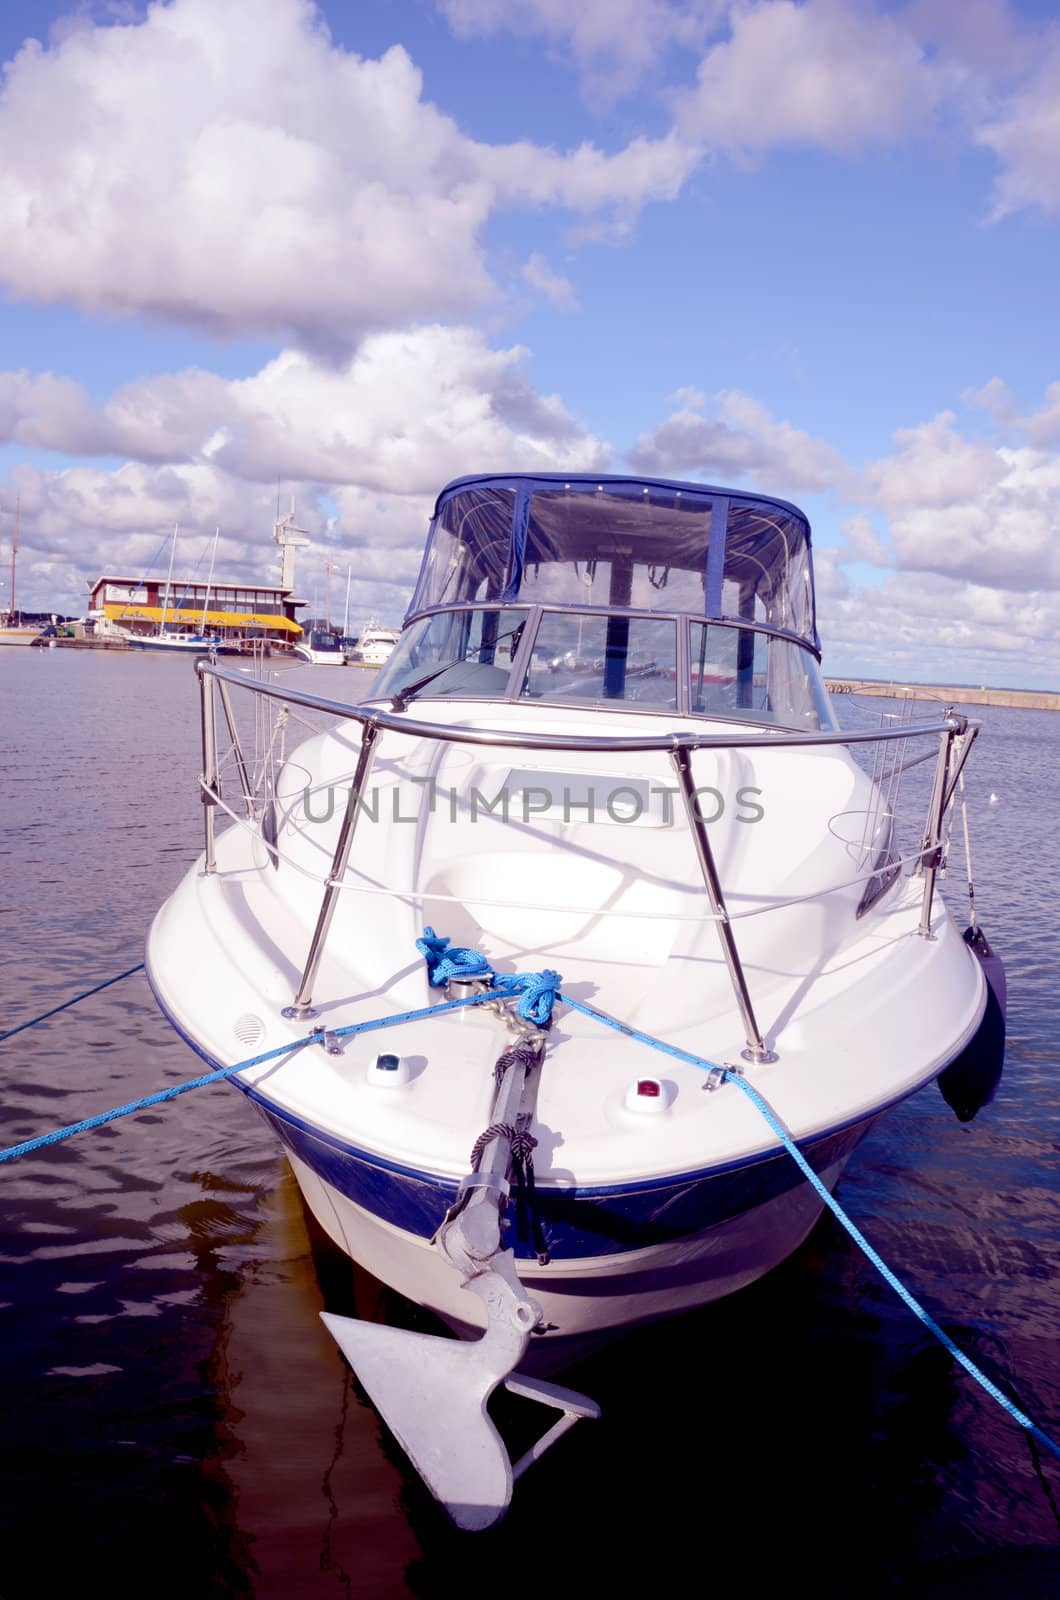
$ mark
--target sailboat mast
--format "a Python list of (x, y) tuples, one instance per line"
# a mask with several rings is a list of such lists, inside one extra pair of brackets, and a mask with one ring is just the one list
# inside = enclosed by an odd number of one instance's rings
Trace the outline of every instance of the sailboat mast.
[(211, 557), (201, 624), (200, 633), (205, 635), (208, 608), (215, 563), (216, 550), (220, 527), (216, 527), (211, 553)]
[(170, 602), (172, 576), (175, 554), (176, 539), (179, 524), (175, 524), (172, 537), (170, 559), (163, 602), (162, 615), (159, 630), (160, 635), (164, 635), (167, 614)]
[(349, 630), (349, 616), (350, 594), (352, 567), (348, 567), (345, 601), (343, 636), (348, 638)]
[(15, 606), (15, 593), (16, 571), (20, 517), (20, 496), (16, 496), (15, 520), (12, 544), (10, 585), (9, 598), (9, 622), (14, 623), (16, 619)]

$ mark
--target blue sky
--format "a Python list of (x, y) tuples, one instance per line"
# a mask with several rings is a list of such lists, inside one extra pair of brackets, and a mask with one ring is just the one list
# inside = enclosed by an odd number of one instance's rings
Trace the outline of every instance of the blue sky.
[(99, 570), (141, 571), (175, 521), (190, 552), (220, 524), (219, 566), (234, 577), (270, 576), (277, 487), (314, 539), (300, 558), (300, 589), (322, 594), (324, 560), (352, 567), (355, 617), (397, 621), (405, 607), (433, 494), (449, 477), (490, 469), (640, 470), (755, 488), (800, 502), (814, 519), (825, 665), (834, 672), (1060, 686), (1060, 368), (1055, 287), (1060, 199), (1060, 22), (1052, 6), (984, 0), (581, 0), (322, 0), (186, 0), (70, 6), (9, 0), (0, 20), (0, 571), (20, 500), (19, 601), (78, 613)]

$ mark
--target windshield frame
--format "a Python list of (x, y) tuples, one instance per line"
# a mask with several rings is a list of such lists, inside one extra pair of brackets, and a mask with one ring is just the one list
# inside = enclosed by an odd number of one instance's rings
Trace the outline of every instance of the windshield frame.
[[(480, 703), (487, 698), (492, 702), (552, 707), (569, 711), (574, 708), (596, 712), (691, 718), (699, 722), (728, 722), (779, 732), (793, 725), (767, 716), (756, 716), (754, 707), (746, 707), (746, 715), (732, 715), (718, 710), (694, 710), (691, 676), (692, 626), (697, 625), (765, 636), (806, 652), (819, 668), (821, 655), (801, 635), (763, 623), (725, 618), (707, 618), (697, 613), (585, 605), (478, 602), (428, 607), (410, 616), (400, 633), (402, 638), (415, 624), (435, 616), (488, 611), (525, 612), (526, 621), (510, 666), (504, 692), (483, 696), (468, 691), (442, 696), (421, 695), (426, 699), (442, 698), (453, 703)], [(614, 616), (673, 623), (676, 630), (675, 653), (675, 706), (651, 706), (621, 699), (576, 701), (534, 697), (529, 701), (523, 691), (543, 617), (552, 614)], [(821, 728), (838, 727), (821, 677), (822, 702), (817, 706)], [(374, 684), (367, 703), (388, 702), (401, 693), (400, 686), (377, 689)], [(419, 703), (420, 692), (410, 698), (409, 705)]]

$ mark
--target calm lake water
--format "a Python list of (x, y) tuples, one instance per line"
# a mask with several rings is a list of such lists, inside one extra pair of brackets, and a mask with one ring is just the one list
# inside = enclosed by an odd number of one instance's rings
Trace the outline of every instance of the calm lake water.
[[(308, 1221), (274, 1139), (242, 1096), (220, 1085), (1, 1168), (0, 1333), (6, 1396), (0, 1597), (17, 1600), (104, 1586), (110, 1595), (352, 1596), (555, 1595), (810, 1586), (821, 1596), (1042, 1597), (1060, 1592), (1060, 1473), (932, 1341), (829, 1216), (783, 1269), (723, 1304), (634, 1335), (569, 1376), (604, 1406), (602, 1421), (582, 1424), (520, 1483), (509, 1519), (487, 1536), (452, 1531), (356, 1389), (318, 1312), (411, 1315), (325, 1243)], [(1060, 1093), (1055, 992), (1060, 876), (1060, 715), (989, 708), (967, 771), (978, 903), (986, 931), (1007, 963), (1010, 1035), (1004, 1077), (992, 1105), (960, 1124), (934, 1085), (884, 1119), (855, 1154), (839, 1195), (868, 1236), (953, 1337), (1054, 1437), (1060, 1436)], [(197, 694), (191, 664), (137, 654), (0, 650), (0, 1031), (139, 961), (149, 920), (201, 848)], [(169, 1031), (140, 974), (0, 1047), (2, 1146), (198, 1074), (200, 1061)], [(322, 693), (352, 696), (368, 681), (359, 674), (304, 668), (299, 679)], [(959, 867), (945, 891), (959, 917), (966, 890)]]

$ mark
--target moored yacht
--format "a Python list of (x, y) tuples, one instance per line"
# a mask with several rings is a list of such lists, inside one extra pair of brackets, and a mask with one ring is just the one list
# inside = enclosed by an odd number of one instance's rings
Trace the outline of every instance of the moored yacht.
[(365, 626), (356, 642), (346, 655), (347, 664), (376, 668), (384, 666), (389, 659), (400, 638), (400, 630), (392, 629), (370, 622)]
[[(498, 1383), (563, 1412), (547, 1442), (594, 1405), (543, 1380), (594, 1341), (734, 1292), (783, 1261), (805, 1238), (824, 1204), (734, 1078), (752, 1081), (828, 1190), (876, 1119), (951, 1065), (977, 1037), (988, 1001), (983, 968), (936, 894), (953, 791), (977, 730), (960, 716), (852, 732), (839, 729), (820, 675), (809, 524), (797, 507), (761, 494), (646, 479), (514, 475), (458, 479), (440, 494), (408, 620), (366, 703), (352, 706), (203, 665), (205, 854), (157, 916), (148, 940), (148, 973), (163, 1011), (204, 1057), (222, 1066), (289, 1045), (291, 1051), (232, 1078), (277, 1132), (310, 1208), (331, 1238), (379, 1278), (448, 1322), (464, 1343), (328, 1317), (329, 1326), (428, 1484), (462, 1527), (485, 1527), (505, 1511), (515, 1473), (484, 1407)], [(223, 792), (213, 694), (227, 704), (237, 688), (321, 725), (300, 745), (271, 741), (264, 762), (238, 761), (242, 794)], [(897, 806), (904, 772), (926, 750), (931, 783), (911, 826)], [(217, 836), (217, 810), (235, 823)]]
[(339, 637), (329, 629), (312, 628), (296, 640), (293, 646), (292, 654), (301, 661), (316, 665), (344, 666), (344, 655)]
[(42, 636), (43, 629), (41, 624), (24, 624), (15, 616), (9, 615), (0, 621), (0, 646), (27, 646), (35, 644)]

